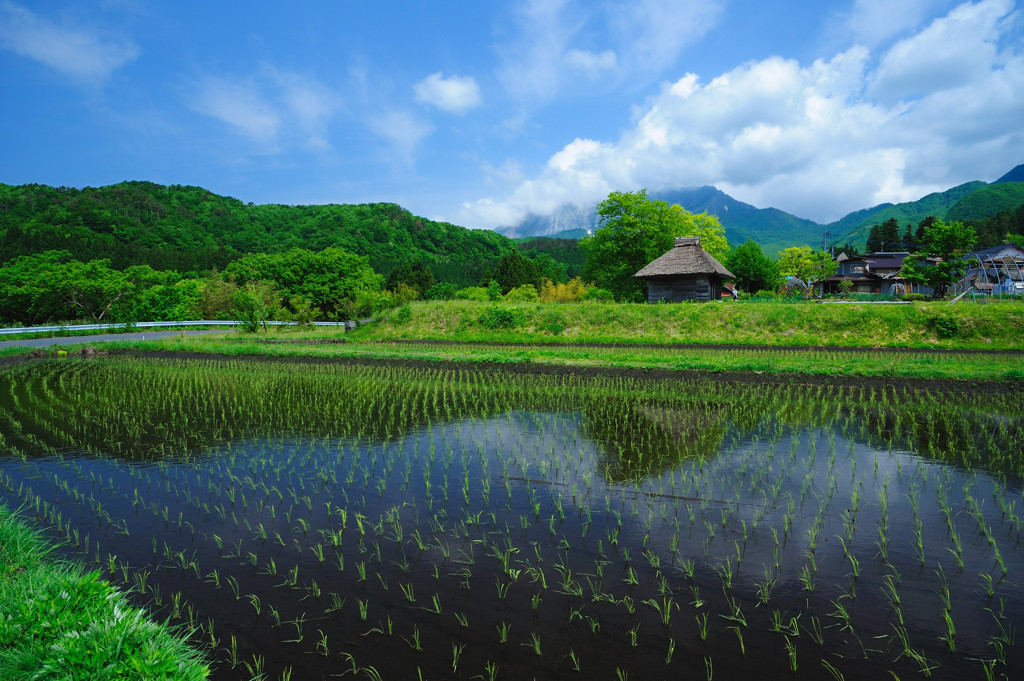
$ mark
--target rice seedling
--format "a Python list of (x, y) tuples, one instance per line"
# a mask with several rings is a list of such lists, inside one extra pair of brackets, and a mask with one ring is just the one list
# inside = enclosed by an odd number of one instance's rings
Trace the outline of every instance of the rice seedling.
[[(0, 461), (0, 496), (27, 505), (40, 523), (66, 539), (68, 554), (103, 561), (104, 572), (177, 617), (215, 622), (220, 641), (229, 641), (242, 612), (295, 650), (296, 656), (264, 661), (265, 674), (317, 677), (341, 641), (397, 629), (420, 661), (409, 664), (366, 637), (366, 665), (354, 665), (353, 674), (402, 678), (452, 673), (446, 637), (459, 630), (458, 668), (480, 665), (485, 678), (499, 674), (479, 652), (496, 638), (505, 644), (517, 612), (534, 619), (532, 635), (523, 645), (545, 651), (502, 666), (502, 673), (525, 678), (555, 675), (559, 665), (573, 669), (597, 645), (620, 657), (623, 674), (659, 677), (640, 657), (654, 626), (666, 630), (665, 675), (683, 672), (683, 656), (673, 654), (685, 627), (700, 640), (707, 674), (751, 674), (745, 650), (774, 635), (795, 670), (798, 641), (814, 642), (828, 655), (844, 654), (843, 641), (891, 640), (901, 661), (923, 671), (963, 661), (987, 643), (987, 655), (1009, 660), (1022, 597), (1016, 582), (1023, 464), (999, 452), (1020, 450), (1024, 407), (1014, 395), (939, 393), (917, 390), (650, 380), (646, 377), (503, 373), (499, 383), (484, 369), (264, 363), (258, 372), (235, 360), (192, 361), (107, 358), (95, 362), (0, 372), (0, 435), (18, 450)], [(863, 678), (892, 662), (883, 645), (859, 647), (842, 671)], [(890, 605), (890, 626), (922, 630), (906, 653), (896, 628), (878, 631), (866, 613), (874, 599)], [(966, 643), (964, 628), (986, 606), (998, 613), (1000, 597), (1011, 605), (973, 632), (983, 644)], [(767, 626), (748, 627), (743, 602), (764, 606)], [(919, 570), (937, 559), (944, 536), (950, 576)], [(343, 616), (350, 591), (360, 617)], [(371, 598), (379, 624), (366, 630)], [(149, 423), (163, 424), (158, 438), (145, 436)], [(750, 563), (763, 566), (759, 580), (745, 574)], [(235, 651), (241, 674), (250, 650)], [(693, 621), (672, 616), (693, 607)], [(229, 661), (229, 647), (221, 643), (216, 654)], [(690, 586), (691, 597), (681, 597), (680, 579)], [(871, 533), (878, 553), (864, 551)], [(804, 589), (780, 588), (785, 578)], [(963, 487), (963, 505), (950, 498)]]

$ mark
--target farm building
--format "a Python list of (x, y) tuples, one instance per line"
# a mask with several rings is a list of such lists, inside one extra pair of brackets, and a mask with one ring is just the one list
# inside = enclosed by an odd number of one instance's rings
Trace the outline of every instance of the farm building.
[(977, 294), (998, 295), (1024, 295), (1024, 250), (1016, 244), (1011, 243), (992, 247), (978, 249), (964, 256), (967, 266), (963, 280), (951, 289), (954, 294), (965, 292)]
[(843, 253), (837, 259), (839, 268), (835, 275), (823, 282), (824, 293), (835, 294), (841, 292), (840, 283), (845, 280), (852, 283), (851, 291), (858, 293), (891, 294), (897, 295), (912, 292), (927, 292), (918, 285), (913, 285), (902, 277), (903, 260), (911, 255), (908, 251), (880, 252), (863, 256), (848, 257)]
[(633, 276), (648, 282), (648, 303), (663, 301), (672, 302), (717, 300), (722, 296), (723, 280), (735, 278), (733, 274), (701, 247), (699, 237), (677, 237), (673, 248), (641, 269)]

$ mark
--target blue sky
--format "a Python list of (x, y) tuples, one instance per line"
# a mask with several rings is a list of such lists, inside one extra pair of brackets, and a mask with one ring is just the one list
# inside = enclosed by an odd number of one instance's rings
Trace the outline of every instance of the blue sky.
[(0, 0), (0, 183), (98, 186), (128, 180), (197, 185), (256, 204), (396, 202), (418, 214), (476, 228), (509, 225), (568, 203), (590, 206), (613, 190), (660, 190), (710, 184), (759, 207), (773, 206), (821, 222), (885, 201), (913, 200), (972, 179), (991, 181), (1024, 160), (1024, 11), (1011, 0), (850, 0), (834, 2), (694, 0), (450, 2), (389, 2), (227, 3), (126, 0), (87, 2)]

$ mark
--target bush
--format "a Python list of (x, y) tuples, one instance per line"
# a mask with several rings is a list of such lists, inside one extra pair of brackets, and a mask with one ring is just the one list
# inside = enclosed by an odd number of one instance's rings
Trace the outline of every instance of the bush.
[(402, 304), (392, 318), (392, 322), (397, 325), (404, 324), (411, 320), (412, 316), (411, 307), (407, 304)]
[(961, 334), (961, 329), (959, 323), (955, 318), (940, 316), (932, 317), (927, 320), (927, 325), (936, 335), (939, 339), (949, 339), (957, 337)]
[(502, 295), (502, 290), (500, 285), (496, 279), (492, 279), (489, 283), (486, 289), (488, 300), (495, 302), (501, 299)]
[(901, 296), (900, 295), (900, 299), (906, 301), (922, 301), (926, 299), (926, 295), (919, 293), (909, 293)]
[(493, 305), (480, 316), (479, 321), (481, 325), (488, 329), (510, 329), (515, 327), (525, 321), (525, 314), (520, 310), (502, 306)]
[(425, 300), (450, 300), (456, 297), (458, 290), (457, 285), (447, 282), (436, 284), (425, 292), (424, 297)]
[(554, 335), (560, 335), (564, 329), (566, 321), (564, 315), (560, 312), (553, 310), (545, 313), (541, 320), (540, 329)]
[(487, 289), (479, 287), (468, 287), (457, 291), (454, 295), (454, 299), (461, 300), (468, 300), (486, 302), (490, 300)]
[(541, 302), (558, 302), (562, 303), (577, 302), (586, 298), (588, 292), (588, 288), (578, 276), (566, 283), (555, 283), (550, 279), (543, 279), (539, 292), (539, 298)]
[(595, 287), (588, 289), (585, 296), (585, 300), (602, 301), (614, 301), (614, 296), (612, 292), (606, 289)]
[(354, 298), (347, 308), (349, 319), (358, 319), (368, 317), (377, 312), (394, 307), (394, 300), (392, 294), (385, 290), (376, 290), (360, 289), (355, 292)]
[(539, 297), (537, 290), (532, 284), (527, 284), (511, 289), (504, 297), (505, 302), (537, 302)]
[(391, 304), (397, 306), (420, 298), (420, 294), (418, 289), (403, 282), (399, 282), (393, 289), (388, 289), (391, 293)]
[(320, 310), (312, 305), (306, 297), (298, 295), (287, 297), (287, 307), (283, 309), (279, 314), (282, 320), (295, 322), (297, 326), (304, 327), (310, 327), (314, 321), (321, 316)]

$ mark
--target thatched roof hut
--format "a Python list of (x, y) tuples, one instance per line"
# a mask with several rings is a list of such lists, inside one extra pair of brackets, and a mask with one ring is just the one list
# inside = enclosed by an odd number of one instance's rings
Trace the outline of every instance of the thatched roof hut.
[(681, 302), (685, 300), (707, 301), (720, 299), (723, 279), (735, 279), (733, 274), (712, 256), (701, 248), (699, 237), (677, 237), (673, 248), (641, 269), (633, 276), (648, 281), (648, 302), (657, 302), (663, 300), (670, 302)]

